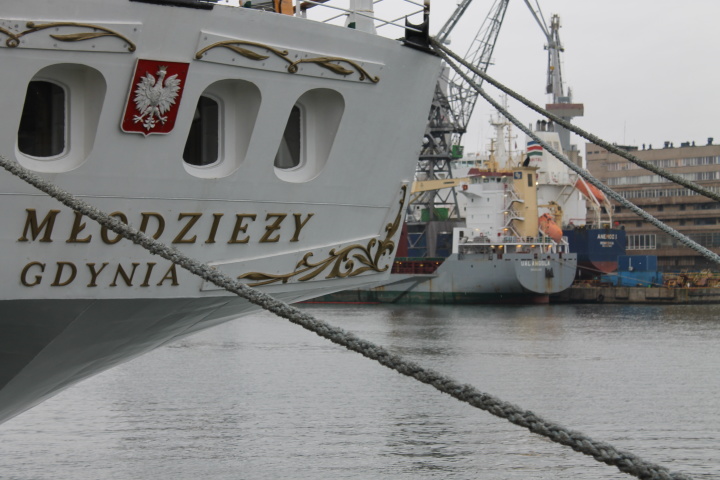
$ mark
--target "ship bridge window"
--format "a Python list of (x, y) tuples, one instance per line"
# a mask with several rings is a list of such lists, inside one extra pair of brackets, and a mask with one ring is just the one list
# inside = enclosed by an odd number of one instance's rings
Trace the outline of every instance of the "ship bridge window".
[(345, 104), (343, 97), (337, 92), (329, 89), (315, 89), (304, 93), (290, 110), (280, 143), (274, 161), (274, 169), (277, 177), (287, 182), (299, 183), (311, 180), (321, 173), (327, 162), (344, 112)]
[(18, 148), (22, 153), (33, 157), (44, 158), (57, 156), (65, 152), (66, 136), (65, 120), (66, 112), (66, 98), (65, 89), (60, 85), (46, 81), (31, 81), (28, 87), (18, 133)]
[(261, 102), (260, 90), (252, 83), (237, 79), (229, 79), (216, 82), (207, 87), (198, 100), (190, 120), (188, 134), (183, 152), (183, 165), (186, 171), (194, 176), (202, 178), (219, 178), (227, 176), (236, 171), (245, 159), (254, 129)]
[(29, 82), (19, 123), (15, 153), (18, 161), (22, 166), (35, 171), (51, 173), (69, 171), (81, 165), (88, 157), (93, 148), (106, 90), (106, 83), (102, 75), (96, 70), (85, 65), (67, 64), (56, 64), (41, 69)]

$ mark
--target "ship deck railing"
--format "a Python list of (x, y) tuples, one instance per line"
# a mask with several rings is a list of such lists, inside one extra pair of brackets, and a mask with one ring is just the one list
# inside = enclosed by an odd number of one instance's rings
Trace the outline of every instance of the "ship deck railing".
[[(543, 236), (531, 237), (502, 236), (498, 237), (476, 236), (471, 238), (469, 236), (466, 241), (461, 243), (460, 245), (473, 245), (482, 246), (487, 245), (491, 246), (510, 245), (516, 245), (531, 246), (540, 245), (547, 246), (551, 245), (553, 246), (558, 244), (549, 237)], [(567, 244), (567, 238), (563, 237), (560, 244)]]
[(567, 237), (562, 237), (561, 242), (556, 242), (549, 237), (544, 236), (532, 237), (502, 236), (494, 238), (485, 236), (478, 236), (470, 238), (466, 236), (467, 240), (458, 244), (458, 253), (479, 253), (483, 254), (510, 253), (531, 253), (535, 254), (552, 253), (565, 253), (569, 252), (569, 246)]
[[(425, 1), (421, 0), (367, 0), (367, 2), (356, 2), (356, 6), (365, 3), (369, 8), (356, 7), (352, 9), (347, 0), (297, 0), (293, 3), (288, 2), (288, 8), (297, 16), (320, 22), (341, 25), (367, 30), (366, 26), (361, 28), (360, 23), (371, 24), (380, 36), (398, 37), (398, 29), (404, 30), (409, 29), (413, 31), (413, 27), (406, 24), (406, 20), (412, 25), (420, 25), (423, 21), (423, 16), (426, 11)], [(271, 11), (275, 11), (276, 2), (272, 0), (220, 0), (220, 4)], [(355, 22), (347, 20), (354, 17)]]

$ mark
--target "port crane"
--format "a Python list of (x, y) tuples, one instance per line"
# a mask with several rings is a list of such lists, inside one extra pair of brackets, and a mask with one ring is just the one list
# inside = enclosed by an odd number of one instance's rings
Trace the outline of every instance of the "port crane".
[[(416, 180), (432, 180), (452, 177), (450, 162), (462, 157), (461, 139), (467, 128), (478, 97), (476, 90), (456, 72), (450, 75), (450, 68), (445, 68), (442, 73), (437, 84), (429, 115), (427, 128), (416, 172)], [(464, 58), (478, 69), (486, 71), (491, 62), (491, 58), (500, 29), (510, 0), (495, 0), (490, 12), (484, 20)], [(427, 209), (430, 221), (434, 219), (434, 207), (445, 206), (451, 211), (456, 211), (457, 205), (454, 189), (428, 192), (416, 204)], [(445, 43), (473, 0), (462, 0), (455, 11), (436, 35), (437, 40)], [(467, 74), (477, 83), (481, 84), (483, 79), (468, 70)]]
[[(536, 1), (536, 8), (531, 4), (530, 0), (524, 0), (530, 11), (546, 38), (545, 48), (548, 53), (546, 92), (550, 98), (550, 103), (545, 106), (549, 111), (569, 122), (575, 117), (584, 116), (584, 105), (572, 102), (572, 91), (568, 88), (566, 93), (563, 81), (560, 55), (565, 50), (560, 38), (559, 31), (561, 27), (560, 18), (557, 14), (553, 14), (548, 26)], [(554, 129), (559, 133), (561, 145), (564, 152), (576, 152), (575, 147), (570, 144), (570, 132), (557, 124)], [(576, 154), (573, 159), (578, 164), (578, 158)]]
[[(550, 102), (546, 106), (547, 110), (569, 122), (574, 118), (584, 115), (584, 105), (580, 103), (573, 103), (572, 92), (568, 87), (566, 92), (563, 81), (561, 61), (561, 55), (565, 50), (560, 38), (559, 32), (561, 24), (559, 15), (553, 14), (550, 21), (547, 25), (536, 0), (536, 9), (529, 0), (524, 0), (530, 11), (546, 38), (545, 48), (548, 53), (546, 91)], [(564, 203), (561, 198), (571, 194), (575, 190), (579, 191), (588, 201), (596, 216), (596, 223), (600, 226), (602, 207), (605, 207), (611, 223), (612, 208), (606, 197), (598, 190), (584, 181), (581, 177), (577, 177), (576, 183), (565, 191), (557, 201)], [(570, 143), (570, 132), (562, 126), (556, 124), (553, 129), (558, 133), (563, 152), (574, 162), (582, 167), (582, 161), (576, 146)]]

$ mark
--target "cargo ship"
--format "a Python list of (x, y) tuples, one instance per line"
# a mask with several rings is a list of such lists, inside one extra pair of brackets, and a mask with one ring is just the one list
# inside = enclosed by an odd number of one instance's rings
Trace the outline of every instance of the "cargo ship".
[[(390, 281), (372, 288), (353, 289), (316, 298), (313, 302), (343, 302), (457, 304), (548, 303), (550, 296), (569, 288), (575, 279), (577, 267), (577, 255), (571, 252), (559, 226), (546, 216), (544, 224), (538, 211), (538, 167), (518, 165), (520, 159), (511, 159), (502, 141), (497, 141), (488, 159), (462, 171), (463, 177), (414, 182), (412, 194), (452, 187), (458, 196), (458, 216), (429, 221), (427, 210), (412, 210), (403, 227), (396, 258), (393, 265)], [(504, 138), (505, 122), (496, 122), (497, 138)]]

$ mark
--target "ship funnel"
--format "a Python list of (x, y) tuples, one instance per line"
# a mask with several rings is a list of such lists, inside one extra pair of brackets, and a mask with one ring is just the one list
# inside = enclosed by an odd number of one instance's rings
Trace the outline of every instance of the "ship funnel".
[(538, 234), (538, 216), (537, 193), (537, 167), (516, 167), (513, 171), (513, 188), (523, 202), (519, 209), (519, 215), (523, 220), (517, 219), (513, 220), (513, 226), (520, 236), (525, 237), (536, 237)]

